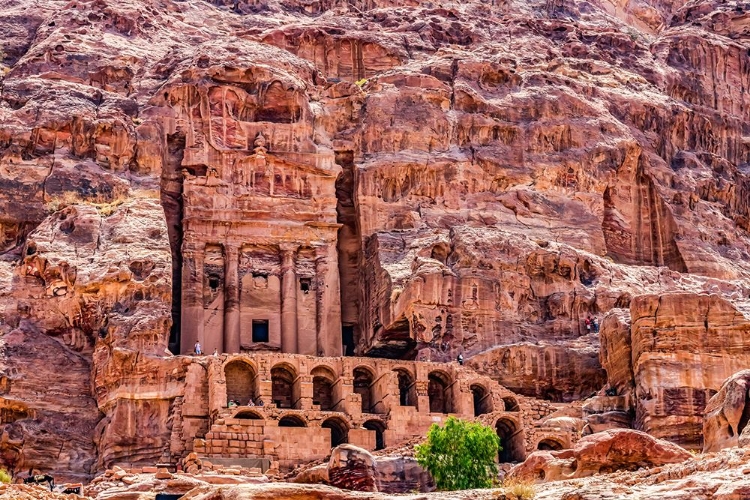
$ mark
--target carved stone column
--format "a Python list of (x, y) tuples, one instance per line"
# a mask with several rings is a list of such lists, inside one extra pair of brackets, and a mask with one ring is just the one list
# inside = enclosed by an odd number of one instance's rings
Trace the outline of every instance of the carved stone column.
[(319, 285), (317, 289), (318, 305), (317, 309), (318, 317), (318, 355), (329, 356), (342, 356), (342, 333), (338, 255), (335, 243), (330, 243), (325, 247), (316, 248), (316, 273)]
[(282, 277), (281, 310), (281, 344), (282, 352), (287, 353), (298, 353), (297, 297), (297, 279), (295, 269), (294, 253), (297, 249), (296, 245), (281, 245), (282, 259), (282, 263), (281, 267)]
[(180, 349), (182, 354), (188, 354), (193, 352), (195, 342), (200, 341), (202, 345), (204, 341), (203, 293), (204, 263), (204, 254), (205, 246), (201, 244), (194, 247), (183, 246), (182, 285), (181, 299), (182, 303), (181, 318), (181, 330)]
[(225, 247), (225, 293), (223, 351), (229, 353), (240, 353), (240, 311), (239, 288), (239, 277), (238, 273), (239, 259), (239, 250), (237, 246), (227, 244)]

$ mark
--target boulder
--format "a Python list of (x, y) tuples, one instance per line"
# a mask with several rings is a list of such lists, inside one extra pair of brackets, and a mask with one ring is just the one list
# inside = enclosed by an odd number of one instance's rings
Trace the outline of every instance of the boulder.
[(601, 473), (608, 473), (620, 470), (633, 470), (644, 467), (650, 467), (682, 462), (690, 458), (692, 454), (675, 444), (654, 438), (643, 432), (627, 429), (614, 429), (581, 438), (573, 449), (557, 451), (540, 451), (530, 454), (526, 460), (511, 470), (507, 477), (521, 480), (550, 481), (586, 477)]
[(350, 444), (344, 444), (337, 447), (332, 451), (327, 470), (329, 483), (333, 486), (350, 490), (374, 492), (378, 491), (375, 461), (372, 455), (366, 450)]
[(750, 419), (750, 370), (741, 370), (725, 380), (718, 392), (710, 399), (706, 406), (703, 424), (704, 445), (703, 452), (713, 452), (726, 448), (750, 445), (750, 434), (747, 424)]

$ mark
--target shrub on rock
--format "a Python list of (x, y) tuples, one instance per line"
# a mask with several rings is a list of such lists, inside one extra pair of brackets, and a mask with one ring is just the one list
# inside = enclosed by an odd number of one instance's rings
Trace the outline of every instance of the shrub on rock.
[(428, 433), (426, 442), (416, 446), (416, 458), (419, 464), (432, 475), (438, 488), (442, 490), (454, 490), (492, 487), (497, 475), (496, 457), (500, 448), (499, 438), (492, 428), (480, 424), (449, 417), (443, 426), (433, 424)]

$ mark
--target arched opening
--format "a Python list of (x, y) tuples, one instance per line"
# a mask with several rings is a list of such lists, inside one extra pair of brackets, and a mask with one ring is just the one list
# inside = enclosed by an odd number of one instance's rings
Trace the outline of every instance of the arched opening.
[(376, 420), (368, 420), (363, 425), (364, 428), (375, 432), (375, 436), (376, 440), (375, 451), (380, 450), (385, 448), (384, 432), (386, 428), (384, 424), (380, 421)]
[(372, 372), (368, 369), (363, 367), (354, 368), (353, 375), (354, 392), (361, 395), (361, 408), (363, 413), (375, 413), (374, 408), (377, 402), (374, 400), (372, 386), (374, 379)]
[(470, 388), (472, 393), (473, 399), (474, 417), (493, 412), (492, 398), (490, 393), (482, 386), (474, 383)]
[(550, 450), (554, 451), (561, 450), (565, 447), (558, 441), (554, 439), (550, 438), (545, 438), (538, 443), (537, 448), (539, 450)]
[(396, 369), (399, 394), (399, 402), (400, 406), (416, 406), (417, 400), (415, 382), (411, 373), (404, 369)]
[(281, 418), (278, 425), (280, 427), (307, 427), (305, 421), (300, 417), (293, 415), (288, 415)]
[(518, 403), (516, 399), (512, 397), (505, 397), (503, 398), (502, 398), (505, 407), (505, 411), (512, 412), (516, 412), (520, 411), (520, 408)]
[(447, 374), (440, 372), (431, 372), (428, 377), (428, 393), (430, 409), (430, 413), (449, 413), (452, 411), (451, 382)]
[(227, 394), (227, 400), (236, 402), (240, 405), (247, 405), (251, 399), (255, 401), (257, 393), (256, 388), (256, 373), (254, 367), (245, 361), (239, 360), (230, 361), (224, 368)]
[(499, 451), (498, 457), (500, 463), (517, 462), (522, 462), (525, 458), (524, 440), (520, 429), (512, 419), (502, 418), (495, 423), (496, 434), (500, 437), (500, 445), (503, 449)]
[(243, 410), (234, 415), (234, 418), (239, 419), (259, 420), (263, 420), (263, 417), (257, 413), (253, 411), (245, 410)]
[(333, 395), (333, 384), (335, 380), (335, 375), (327, 367), (317, 367), (310, 372), (313, 377), (313, 404), (319, 405), (321, 410), (326, 411), (332, 410), (334, 406)]
[(297, 378), (296, 373), (292, 367), (287, 365), (277, 365), (271, 370), (272, 382), (272, 399), (277, 408), (293, 408), (298, 398), (295, 396), (295, 382)]
[(349, 429), (346, 423), (341, 419), (333, 417), (325, 420), (320, 427), (330, 429), (331, 433), (331, 446), (334, 447), (348, 442), (348, 431)]

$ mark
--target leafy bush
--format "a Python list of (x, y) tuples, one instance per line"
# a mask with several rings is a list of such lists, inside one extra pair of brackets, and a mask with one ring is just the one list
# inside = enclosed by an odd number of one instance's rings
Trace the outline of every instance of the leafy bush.
[(426, 442), (416, 446), (416, 458), (419, 464), (432, 475), (438, 488), (444, 490), (454, 490), (492, 487), (497, 475), (496, 457), (500, 448), (499, 438), (491, 427), (458, 419), (449, 416), (443, 427), (433, 423), (428, 433)]
[(10, 483), (12, 479), (10, 474), (4, 469), (0, 469), (0, 483), (4, 483), (6, 484)]

